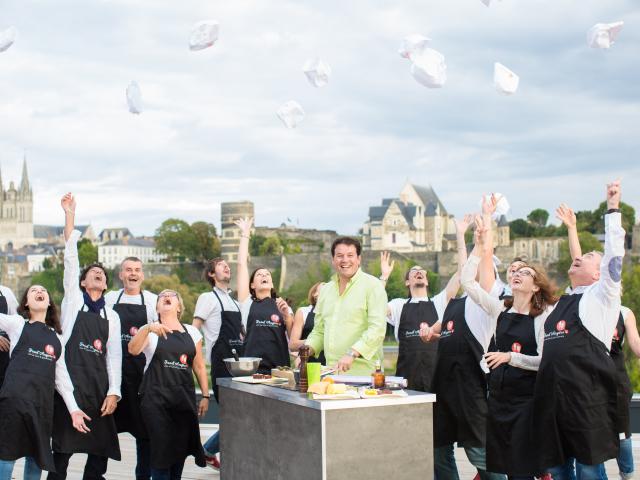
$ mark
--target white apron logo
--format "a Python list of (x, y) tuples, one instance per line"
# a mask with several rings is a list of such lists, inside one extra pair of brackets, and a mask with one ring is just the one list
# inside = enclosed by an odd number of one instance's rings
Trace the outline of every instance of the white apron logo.
[(415, 329), (413, 330), (406, 330), (405, 333), (405, 338), (409, 338), (418, 337), (420, 336), (420, 331), (419, 329)]
[(132, 326), (129, 331), (129, 332), (132, 337), (136, 335), (138, 332), (138, 328), (134, 326)]
[(186, 354), (182, 354), (179, 358), (178, 361), (174, 361), (164, 360), (164, 367), (166, 368), (170, 368), (180, 370), (186, 370), (188, 367), (187, 362), (188, 358)]
[(565, 338), (569, 331), (566, 327), (566, 320), (561, 320), (556, 323), (555, 330), (548, 333), (545, 333), (544, 338), (545, 341), (550, 340), (561, 338)]
[(124, 342), (130, 342), (134, 336), (138, 333), (138, 328), (134, 326), (133, 326), (129, 329), (129, 333), (123, 333), (121, 336), (121, 340)]
[[(276, 328), (280, 326), (280, 318), (275, 315), (270, 319), (266, 320), (256, 320), (255, 325), (257, 327), (265, 327)], [(274, 316), (276, 317), (276, 320), (272, 320)]]
[(99, 355), (103, 354), (102, 353), (102, 342), (98, 339), (96, 339), (93, 343), (92, 345), (86, 344), (82, 342), (79, 342), (79, 348), (80, 350)]
[(516, 353), (520, 353), (522, 349), (522, 345), (520, 343), (516, 342), (514, 342), (511, 348), (512, 352)]
[(50, 361), (54, 361), (56, 357), (54, 348), (50, 345), (46, 345), (44, 348), (44, 351), (34, 349), (29, 346), (27, 354), (32, 357), (42, 360)]
[(186, 354), (182, 354), (179, 359), (180, 363), (184, 365), (187, 364), (187, 356)]
[(280, 317), (278, 315), (274, 314), (272, 314), (270, 318), (271, 318), (271, 321), (277, 325), (281, 324), (280, 323)]

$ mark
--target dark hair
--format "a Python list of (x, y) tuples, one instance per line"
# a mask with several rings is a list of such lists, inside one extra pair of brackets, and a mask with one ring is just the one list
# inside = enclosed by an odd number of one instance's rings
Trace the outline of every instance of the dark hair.
[(137, 257), (133, 256), (128, 256), (121, 261), (120, 266), (122, 267), (123, 264), (128, 261), (137, 262), (142, 264), (143, 263), (141, 259)]
[(518, 256), (514, 258), (513, 259), (510, 263), (510, 265), (514, 263), (519, 262), (526, 263), (526, 260), (523, 258), (519, 256)]
[(324, 282), (317, 282), (309, 289), (307, 299), (309, 305), (315, 306), (316, 304), (315, 294)]
[[(420, 265), (415, 265), (406, 271), (405, 276), (405, 281), (406, 283), (409, 279), (409, 275), (412, 270), (416, 267), (420, 267), (421, 269), (425, 271), (425, 280), (428, 287), (428, 270), (425, 268), (418, 266)], [(408, 294), (408, 298), (411, 298), (411, 288), (408, 286), (406, 286)]]
[(207, 261), (207, 264), (203, 272), (203, 275), (206, 281), (213, 287), (215, 286), (215, 278), (210, 275), (214, 273), (217, 265), (225, 260), (221, 257), (217, 257)]
[(88, 273), (91, 269), (96, 267), (101, 269), (105, 276), (106, 283), (108, 284), (109, 280), (108, 272), (102, 263), (98, 262), (94, 262), (86, 266), (81, 272), (79, 280), (79, 284), (80, 288), (83, 292), (87, 290), (81, 284), (85, 279)]
[(337, 246), (342, 244), (349, 246), (354, 246), (356, 250), (358, 256), (360, 256), (362, 248), (359, 240), (349, 237), (338, 237), (333, 241), (331, 248), (331, 253), (332, 257), (335, 256), (335, 250)]
[[(48, 291), (49, 299), (49, 303), (45, 318), (45, 324), (53, 329), (58, 334), (62, 334), (61, 324), (60, 324), (58, 308), (53, 302), (52, 298)], [(28, 292), (33, 285), (25, 289), (17, 309), (17, 313), (26, 319), (30, 321), (30, 315), (29, 308), (27, 305), (27, 300)]]
[[(257, 267), (251, 274), (249, 280), (249, 288), (250, 294), (253, 299), (256, 299), (255, 290), (251, 287), (251, 283), (253, 283), (255, 275), (260, 270), (264, 270), (262, 269), (269, 271), (267, 268), (263, 267)], [(275, 288), (271, 288), (271, 290), (270, 294), (271, 298), (276, 299), (277, 295)]]
[[(555, 304), (558, 300), (558, 296), (555, 295), (556, 287), (548, 278), (544, 269), (540, 266), (536, 266), (526, 263), (518, 269), (525, 268), (531, 268), (535, 273), (533, 280), (534, 284), (539, 287), (539, 291), (535, 292), (531, 300), (530, 311), (530, 316), (535, 317), (539, 315), (545, 310), (547, 306)], [(504, 304), (507, 309), (510, 309), (513, 305), (513, 297), (506, 297), (504, 300)]]

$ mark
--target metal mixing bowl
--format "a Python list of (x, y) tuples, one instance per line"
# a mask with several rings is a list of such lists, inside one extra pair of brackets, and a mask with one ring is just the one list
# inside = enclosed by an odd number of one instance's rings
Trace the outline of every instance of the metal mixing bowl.
[(232, 376), (244, 376), (253, 375), (258, 370), (260, 363), (262, 359), (255, 357), (239, 357), (239, 360), (237, 361), (233, 358), (225, 358), (224, 361), (227, 369)]

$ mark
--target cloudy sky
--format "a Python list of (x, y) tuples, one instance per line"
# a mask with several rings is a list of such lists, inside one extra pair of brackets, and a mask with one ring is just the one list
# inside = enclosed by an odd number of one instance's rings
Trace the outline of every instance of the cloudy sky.
[[(604, 196), (604, 182), (617, 176), (624, 178), (624, 199), (640, 210), (640, 82), (640, 7), (637, 0), (495, 0), (489, 9), (478, 0), (385, 1), (381, 0), (215, 0), (0, 0), (0, 30), (13, 25), (20, 31), (15, 45), (0, 55), (0, 161), (4, 183), (19, 179), (22, 154), (26, 151), (35, 197), (35, 223), (62, 223), (58, 199), (65, 190), (77, 193), (79, 221), (101, 227), (126, 225), (136, 234), (150, 234), (168, 216), (219, 223), (220, 201), (254, 200), (259, 225), (277, 225), (289, 216), (305, 226), (355, 233), (367, 216), (368, 207), (398, 193), (405, 181), (432, 185), (450, 212), (459, 215), (476, 208), (482, 191), (504, 192), (512, 205), (512, 219), (540, 206), (551, 210), (562, 200), (579, 209), (593, 209)], [(432, 38), (431, 46), (446, 56), (448, 79), (443, 89), (427, 89), (410, 77), (410, 64), (396, 53), (403, 36), (419, 32)], [(586, 46), (586, 32), (594, 23), (624, 20), (626, 26), (611, 50), (593, 50)], [(197, 21), (216, 18), (221, 28), (218, 44), (197, 53), (188, 50), (189, 31)], [(322, 57), (334, 69), (330, 84), (321, 90), (309, 86), (301, 69), (307, 57)], [(501, 62), (520, 75), (520, 88), (514, 96), (500, 96), (493, 87), (493, 62)], [(287, 100), (298, 100), (308, 115), (296, 130), (286, 130), (274, 113)], [(125, 88), (134, 79), (140, 84), (146, 110), (139, 116), (127, 111)]]

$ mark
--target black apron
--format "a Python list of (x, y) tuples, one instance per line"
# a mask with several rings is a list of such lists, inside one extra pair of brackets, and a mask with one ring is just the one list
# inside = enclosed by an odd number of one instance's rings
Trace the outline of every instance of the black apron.
[(439, 448), (456, 442), (467, 447), (484, 448), (486, 437), (487, 396), (486, 376), (479, 364), (484, 354), (483, 347), (470, 331), (465, 318), (465, 303), (468, 298), (458, 298), (450, 301), (443, 315), (442, 328), (431, 391), (437, 394), (437, 400), (434, 409), (434, 445)]
[(617, 409), (617, 393), (615, 364), (608, 353), (606, 346), (585, 328), (579, 316), (579, 304), (582, 294), (563, 295), (545, 323), (545, 338), (542, 361), (538, 372), (535, 390), (533, 426), (540, 464), (539, 472), (547, 468), (563, 464), (572, 457), (584, 465), (595, 465), (617, 456), (619, 448)]
[(286, 330), (283, 317), (277, 308), (275, 300), (271, 297), (260, 300), (253, 299), (250, 309), (247, 322), (247, 334), (245, 348), (245, 356), (262, 358), (258, 372), (265, 374), (271, 374), (271, 369), (280, 366), (290, 366), (290, 362)]
[(55, 386), (55, 365), (62, 352), (62, 346), (55, 332), (43, 322), (26, 322), (20, 337), (12, 352), (12, 360), (6, 374), (5, 381), (0, 391), (0, 460), (15, 460), (26, 456), (33, 457), (42, 470), (55, 471), (50, 442), (53, 428), (53, 410)]
[(167, 469), (190, 455), (194, 455), (196, 464), (201, 467), (206, 466), (203, 449), (201, 444), (192, 367), (196, 351), (196, 347), (191, 336), (183, 325), (184, 332), (175, 331), (167, 335), (167, 340), (160, 336), (152, 359), (144, 375), (140, 391), (141, 397), (141, 410), (150, 440), (151, 467), (155, 469)]
[(221, 323), (218, 337), (212, 348), (210, 362), (211, 360), (211, 377), (213, 390), (216, 401), (218, 401), (218, 387), (216, 381), (217, 378), (226, 378), (231, 376), (224, 362), (224, 359), (233, 357), (231, 350), (235, 349), (238, 356), (244, 356), (244, 343), (245, 333), (238, 304), (234, 301), (238, 311), (229, 311), (225, 310), (221, 299), (214, 288), (213, 292), (220, 304), (221, 312)]
[(112, 308), (118, 313), (121, 322), (122, 364), (121, 398), (115, 411), (114, 416), (118, 433), (128, 432), (137, 438), (146, 438), (146, 433), (140, 411), (140, 403), (138, 394), (144, 371), (145, 357), (142, 353), (136, 356), (131, 355), (128, 351), (128, 344), (140, 328), (147, 324), (147, 310), (145, 305), (143, 291), (140, 292), (141, 305), (119, 303), (124, 293), (123, 289)]
[(625, 333), (624, 316), (620, 313), (619, 319), (615, 330), (610, 353), (611, 357), (615, 363), (617, 376), (618, 408), (618, 433), (624, 433), (626, 438), (630, 438), (631, 434), (630, 419), (630, 407), (633, 394), (633, 390), (626, 368), (623, 347)]
[[(315, 306), (312, 306), (311, 310), (310, 310), (305, 319), (301, 335), (301, 340), (307, 339), (309, 335), (312, 331), (315, 325)], [(309, 358), (308, 362), (317, 362), (326, 365), (326, 358), (323, 350), (318, 357), (313, 356)]]
[[(489, 381), (486, 455), (488, 472), (505, 473), (511, 476), (534, 476), (537, 472), (535, 458), (532, 454), (536, 450), (531, 433), (531, 418), (536, 378), (536, 371), (525, 370), (506, 364), (502, 364), (490, 372)], [(534, 320), (530, 315), (502, 312), (498, 318), (496, 330), (496, 351), (521, 353), (530, 356), (538, 356)]]
[(113, 415), (101, 416), (100, 410), (109, 390), (109, 381), (106, 362), (107, 344), (109, 337), (109, 322), (103, 307), (103, 318), (100, 314), (79, 310), (72, 332), (65, 346), (65, 361), (74, 389), (74, 397), (80, 409), (92, 419), (85, 421), (91, 431), (87, 433), (80, 433), (73, 427), (71, 417), (60, 394), (55, 394), (54, 414), (53, 451), (60, 453), (84, 453), (121, 460), (118, 437)]
[[(2, 386), (5, 375), (9, 362), (9, 352), (0, 352), (0, 386)], [(8, 314), (8, 306), (6, 298), (0, 290), (0, 313), (4, 314)], [(10, 339), (4, 330), (0, 330), (0, 335), (8, 340)]]
[(422, 301), (414, 303), (409, 299), (403, 306), (400, 317), (398, 330), (399, 350), (396, 375), (407, 379), (409, 389), (427, 392), (432, 383), (438, 347), (438, 341), (426, 343), (419, 338), (420, 323), (427, 323), (430, 327), (438, 321), (438, 314), (432, 301)]

